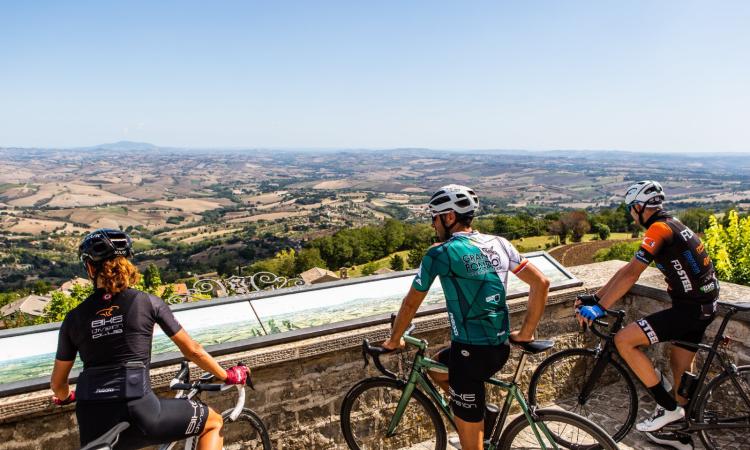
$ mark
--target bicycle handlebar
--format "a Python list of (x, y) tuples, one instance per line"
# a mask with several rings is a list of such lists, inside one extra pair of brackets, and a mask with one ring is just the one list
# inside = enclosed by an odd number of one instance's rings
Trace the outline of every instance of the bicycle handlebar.
[[(391, 378), (398, 378), (397, 374), (385, 368), (380, 360), (380, 356), (386, 354), (396, 351), (396, 349), (391, 350), (386, 348), (370, 344), (368, 339), (363, 339), (362, 351), (364, 362), (364, 367), (368, 367), (369, 361), (368, 356), (371, 357), (377, 369), (383, 374)], [(421, 349), (425, 349), (426, 343), (422, 340), (418, 339), (411, 336), (411, 333), (417, 328), (411, 323), (409, 327), (404, 333), (403, 338), (407, 344), (414, 345)]]
[[(610, 338), (610, 335), (606, 334), (596, 327), (608, 328), (611, 324), (599, 318), (592, 321), (590, 326), (584, 321), (584, 332), (587, 328), (594, 334), (602, 339), (606, 339)], [(606, 315), (615, 317), (615, 322), (611, 325), (617, 324), (621, 324), (625, 316), (625, 310), (618, 310), (604, 309)], [(609, 331), (615, 331), (614, 329)]]

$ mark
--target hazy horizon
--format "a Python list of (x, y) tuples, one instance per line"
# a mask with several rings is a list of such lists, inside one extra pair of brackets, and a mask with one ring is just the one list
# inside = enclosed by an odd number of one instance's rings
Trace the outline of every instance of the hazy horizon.
[(340, 152), (363, 151), (388, 151), (403, 150), (453, 152), (503, 152), (526, 151), (534, 153), (559, 152), (572, 152), (595, 153), (605, 152), (665, 154), (714, 155), (745, 155), (750, 156), (750, 150), (698, 150), (690, 151), (676, 150), (672, 151), (655, 149), (586, 148), (450, 148), (401, 146), (393, 147), (278, 147), (244, 146), (211, 146), (207, 147), (191, 146), (163, 145), (150, 142), (130, 141), (114, 141), (89, 145), (81, 145), (65, 147), (60, 146), (38, 147), (30, 146), (0, 145), (0, 149), (67, 151), (72, 151), (124, 144), (146, 145), (167, 150), (204, 151), (208, 152), (215, 151), (219, 152), (228, 151), (277, 151), (300, 152)]
[(568, 149), (671, 153), (750, 153), (750, 82), (750, 1), (730, 0), (720, 3), (686, 0), (614, 2), (541, 0), (535, 3), (480, 1), (471, 4), (442, 1), (355, 3), (343, 1), (266, 3), (250, 2), (135, 1), (124, 3), (57, 2), (42, 0), (34, 2), (5, 2), (0, 5), (0, 57), (4, 64), (0, 76), (0, 146), (33, 148), (73, 148), (124, 140), (187, 148), (354, 149), (428, 148), (433, 149), (532, 149), (542, 151)]

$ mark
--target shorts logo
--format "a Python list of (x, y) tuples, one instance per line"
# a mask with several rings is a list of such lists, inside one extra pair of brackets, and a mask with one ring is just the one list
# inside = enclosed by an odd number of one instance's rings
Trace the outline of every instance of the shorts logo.
[(193, 408), (193, 415), (191, 418), (186, 430), (185, 435), (190, 435), (194, 434), (199, 431), (202, 426), (202, 420), (201, 420), (204, 415), (204, 404), (191, 400), (189, 400), (190, 404)]
[(649, 340), (652, 345), (658, 343), (659, 339), (655, 332), (649, 323), (645, 319), (641, 319), (637, 321), (637, 323), (645, 333)]
[(653, 239), (649, 237), (644, 237), (643, 242), (642, 240), (643, 245), (645, 245), (652, 249), (654, 249), (656, 245), (656, 241)]
[(462, 350), (461, 351), (461, 355), (465, 357), (469, 357), (470, 356), (470, 352), (464, 349)]
[(477, 408), (478, 406), (476, 403), (476, 394), (470, 393), (460, 394), (455, 392), (452, 387), (449, 387), (449, 392), (451, 399), (451, 401), (461, 408), (468, 409)]

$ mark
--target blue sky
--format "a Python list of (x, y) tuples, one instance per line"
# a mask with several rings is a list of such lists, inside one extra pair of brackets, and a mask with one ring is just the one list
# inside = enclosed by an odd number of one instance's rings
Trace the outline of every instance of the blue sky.
[(84, 2), (71, 0), (64, 2), (0, 2), (0, 146), (72, 147), (124, 140), (188, 147), (365, 148), (422, 147), (453, 149), (620, 149), (642, 151), (750, 151), (750, 1), (560, 1), (474, 2), (409, 1), (191, 2)]

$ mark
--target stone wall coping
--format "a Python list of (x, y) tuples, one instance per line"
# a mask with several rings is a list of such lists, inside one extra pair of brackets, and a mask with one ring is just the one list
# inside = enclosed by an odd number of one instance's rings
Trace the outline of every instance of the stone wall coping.
[[(356, 348), (366, 338), (374, 342), (380, 342), (388, 336), (389, 328), (387, 323), (379, 324), (301, 340), (216, 357), (223, 366), (229, 366), (241, 361), (254, 368), (266, 367), (285, 362), (304, 359), (345, 349)], [(577, 295), (586, 292), (592, 292), (602, 286), (615, 272), (627, 263), (620, 261), (605, 262), (571, 267), (569, 271), (583, 282), (583, 286), (564, 289), (549, 293), (547, 305), (553, 305), (573, 301)], [(0, 398), (0, 423), (12, 422), (26, 417), (58, 413), (60, 408), (50, 405), (51, 391), (43, 390)], [(666, 285), (659, 271), (653, 268), (648, 268), (630, 293), (667, 302), (670, 301), (665, 291)], [(415, 323), (419, 332), (424, 332), (447, 328), (448, 322), (444, 311), (416, 318)], [(151, 374), (152, 385), (156, 391), (163, 391), (178, 368), (177, 364), (152, 369)], [(738, 301), (750, 301), (750, 287), (722, 283), (722, 300), (727, 302)], [(510, 314), (516, 314), (525, 311), (528, 296), (512, 299), (508, 303)], [(200, 370), (191, 364), (194, 376)], [(72, 405), (63, 408), (73, 409)]]

